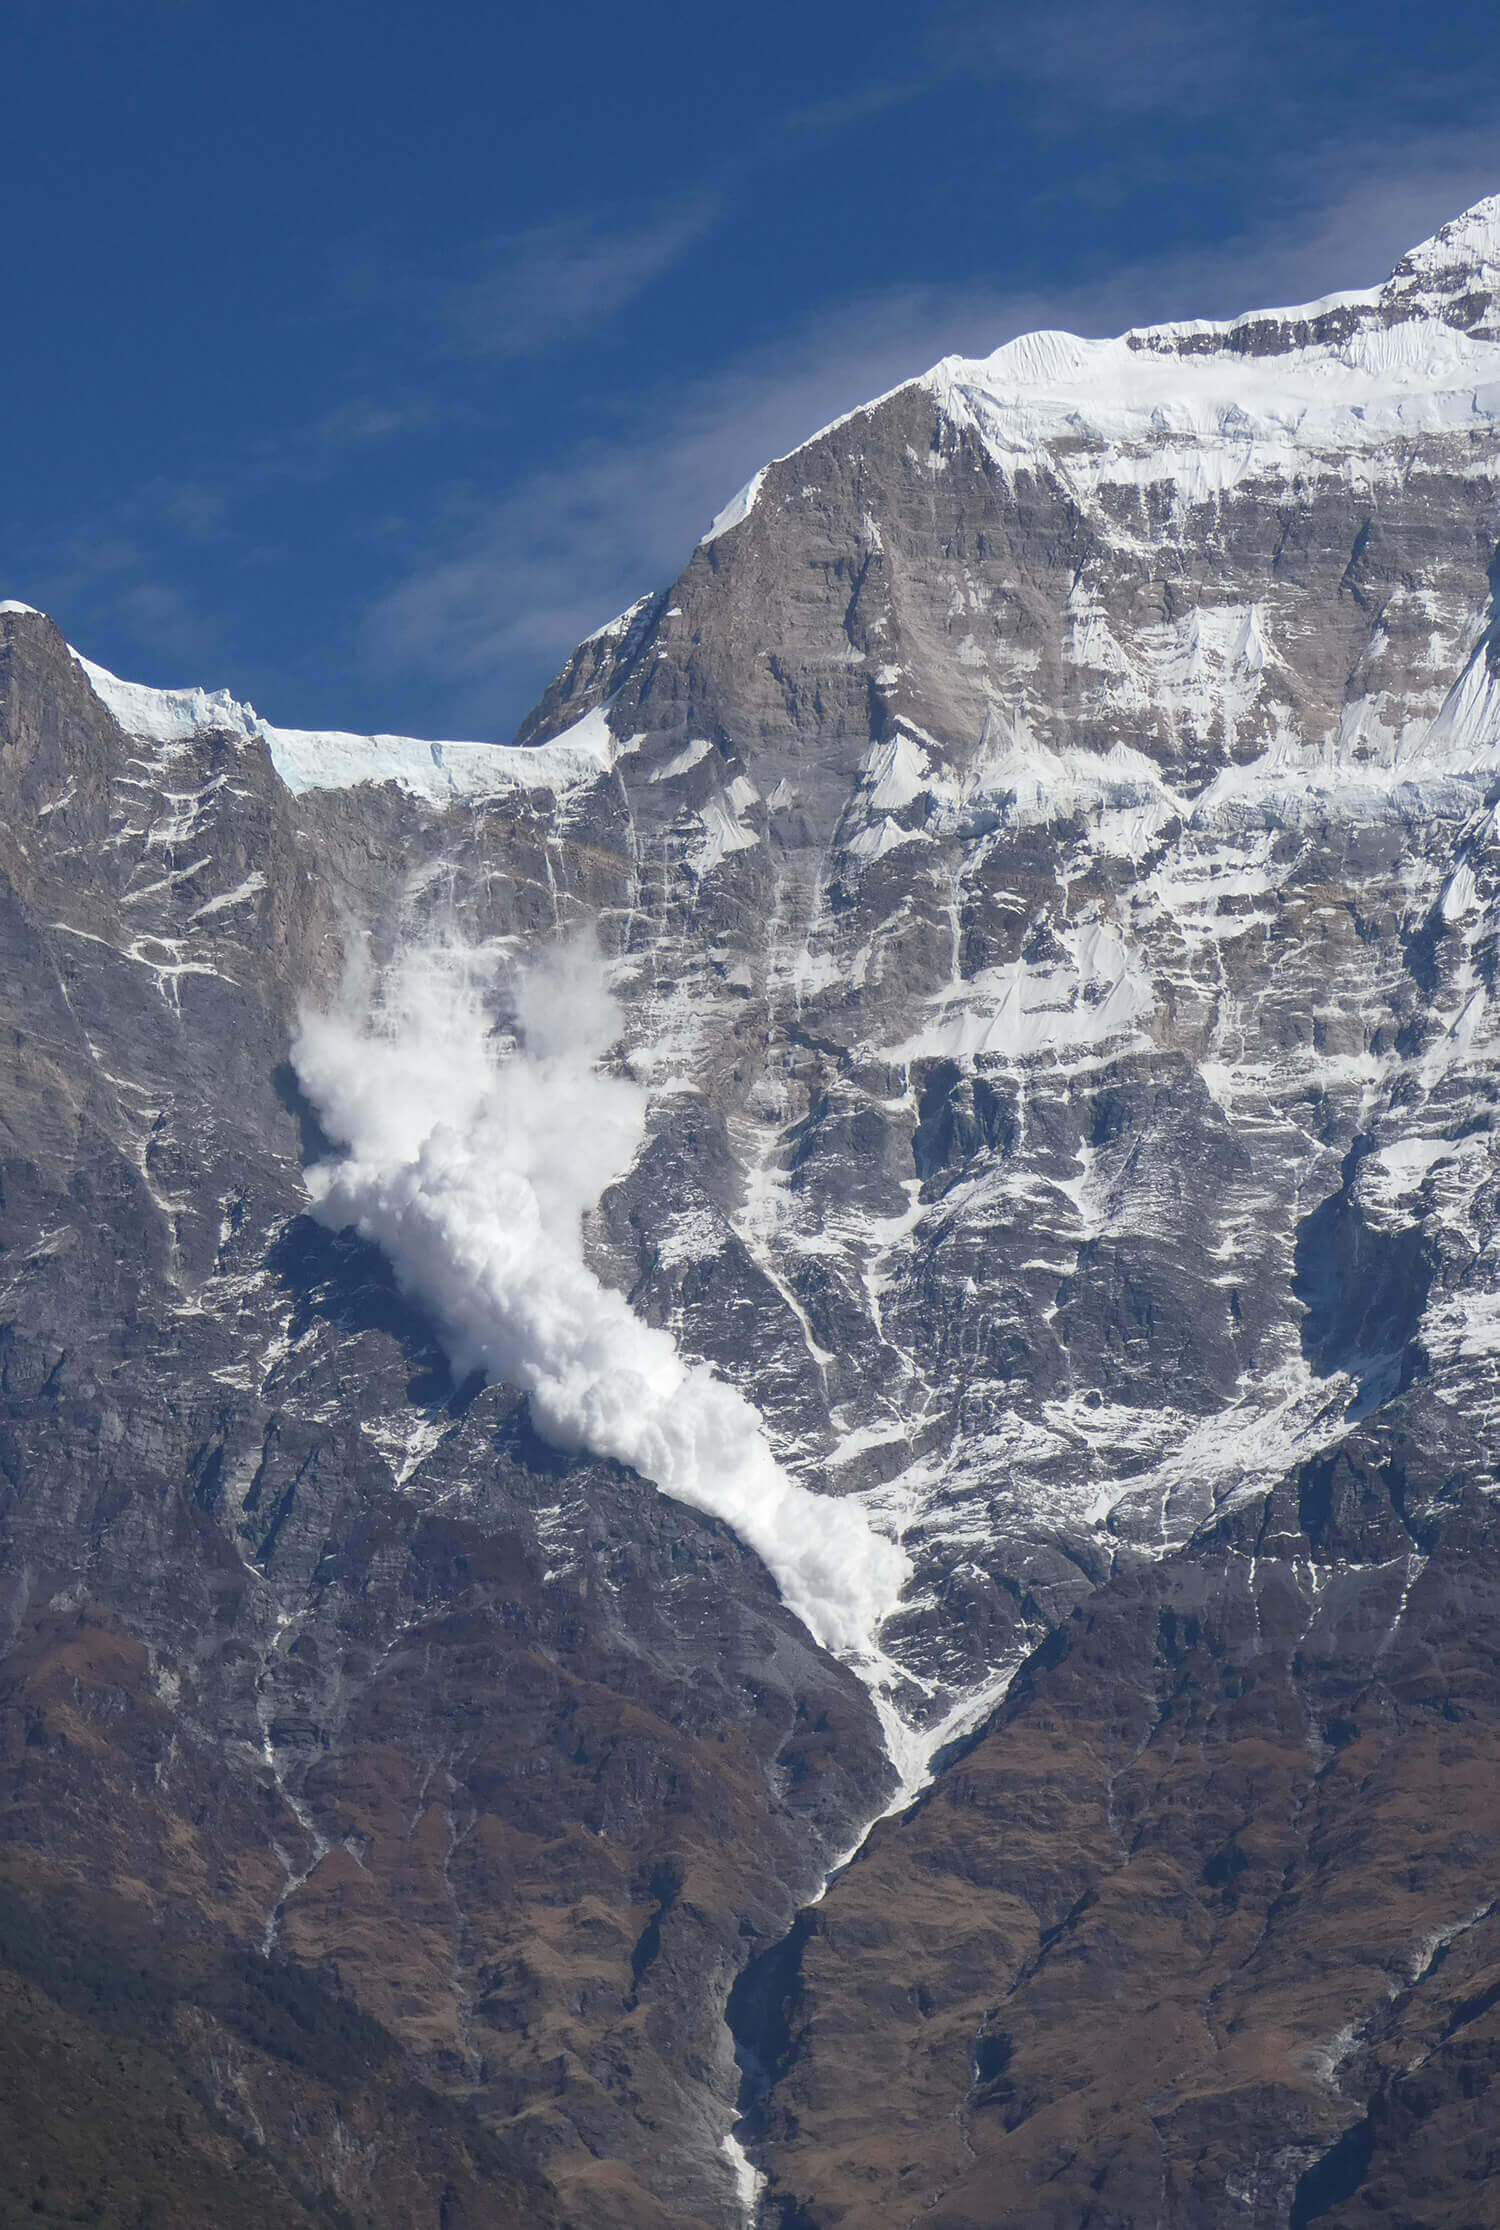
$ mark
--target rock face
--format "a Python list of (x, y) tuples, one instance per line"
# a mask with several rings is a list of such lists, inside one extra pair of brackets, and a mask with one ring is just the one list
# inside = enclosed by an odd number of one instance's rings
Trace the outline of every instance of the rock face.
[[(132, 689), (78, 660), (39, 614), (0, 611), (4, 1629), (5, 1878), (27, 1919), (2, 1978), (52, 2049), (103, 2052), (117, 2017), (29, 1945), (67, 1928), (128, 1967), (147, 1925), (170, 1951), (149, 2020), (167, 2091), (205, 2117), (191, 2177), (275, 2176), (309, 2219), (457, 2223), (482, 2189), (494, 2220), (619, 2224), (1259, 2226), (1494, 2219), (1489, 2099), (1499, 1997), (1495, 1514), (1500, 686), (1492, 580), (1500, 537), (1500, 203), (1485, 203), (1406, 259), (1385, 288), (1294, 311), (1088, 342), (1047, 334), (934, 370), (757, 475), (674, 585), (584, 644), (511, 750), (289, 734), (222, 697)], [(606, 955), (623, 1017), (616, 1066), (651, 1094), (645, 1145), (586, 1221), (592, 1269), (756, 1404), (785, 1473), (903, 1542), (913, 1574), (873, 1667), (819, 1649), (732, 1531), (612, 1462), (547, 1446), (516, 1389), (453, 1379), (440, 1337), (369, 1242), (311, 1220), (300, 1172), (330, 1150), (290, 1058), (299, 1010), (440, 932), (514, 956), (581, 927)], [(244, 1997), (268, 1989), (364, 2029), (329, 2066), (311, 2141)], [(828, 1871), (927, 1764), (935, 1778), (814, 1901)]]
[[(297, 999), (336, 970), (339, 909), (386, 909), (453, 832), (378, 788), (291, 798), (262, 744), (216, 724), (155, 746), (125, 738), (49, 622), (11, 613), (3, 653), (5, 993), (3, 1438), (5, 1859), (18, 1893), (49, 1908), (67, 1893), (111, 1943), (120, 1906), (203, 1948), (284, 1959), (347, 1995), (405, 2051), (409, 2080), (469, 2101), (527, 2162), (565, 2184), (573, 2220), (714, 2219), (734, 2188), (722, 2147), (737, 2084), (722, 2002), (756, 1936), (778, 1933), (891, 1787), (877, 1723), (862, 1687), (815, 1648), (734, 1536), (615, 1469), (538, 1444), (514, 1393), (458, 1386), (375, 1250), (312, 1224), (299, 1180), (310, 1120), (286, 1060)], [(350, 2139), (295, 2167), (360, 2222), (438, 2222), (441, 2177), (426, 2212)], [(546, 831), (505, 818), (467, 827), (473, 875), (519, 921), (539, 907), (519, 851)], [(243, 2139), (267, 2118), (234, 2076), (210, 2075), (207, 2103)]]
[(1491, 2220), (1500, 1941), (1495, 1918), (1496, 1522), (1430, 1405), (1408, 1400), (1395, 1418), (1297, 1471), (1254, 1514), (1211, 1529), (1177, 1556), (1117, 1574), (1032, 1658), (982, 1739), (905, 1819), (881, 1827), (817, 1912), (758, 2025), (776, 2078), (758, 2122), (758, 2149), (776, 2173), (768, 2219), (822, 2224), (1075, 2225)]

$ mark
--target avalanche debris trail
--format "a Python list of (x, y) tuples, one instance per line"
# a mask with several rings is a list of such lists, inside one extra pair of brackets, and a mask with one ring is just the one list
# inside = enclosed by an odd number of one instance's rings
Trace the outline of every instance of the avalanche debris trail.
[(852, 1503), (817, 1495), (787, 1479), (771, 1452), (760, 1416), (743, 1394), (680, 1356), (670, 1333), (640, 1321), (623, 1295), (603, 1285), (583, 1259), (581, 1218), (631, 1164), (645, 1134), (646, 1095), (598, 1066), (621, 1026), (596, 959), (577, 945), (555, 948), (511, 986), (515, 1033), (496, 1026), (494, 967), (462, 948), (440, 945), (406, 954), (377, 987), (356, 971), (338, 1011), (304, 1016), (294, 1049), (295, 1066), (328, 1131), (348, 1153), (306, 1171), (318, 1218), (334, 1229), (352, 1225), (387, 1252), (403, 1289), (435, 1316), (457, 1372), (480, 1370), (527, 1392), (537, 1428), (559, 1448), (584, 1449), (629, 1464), (666, 1493), (726, 1521), (766, 1562), (786, 1600), (822, 1644), (866, 1667), (878, 1662), (874, 1636), (908, 1578), (908, 1559)]

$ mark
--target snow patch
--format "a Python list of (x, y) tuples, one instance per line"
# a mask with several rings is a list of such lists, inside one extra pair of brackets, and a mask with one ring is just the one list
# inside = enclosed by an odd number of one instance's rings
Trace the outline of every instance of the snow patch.
[(292, 794), (368, 783), (389, 783), (436, 806), (458, 799), (498, 795), (516, 788), (562, 791), (596, 779), (613, 765), (618, 749), (602, 707), (595, 707), (567, 730), (539, 746), (429, 742), (382, 735), (363, 737), (337, 732), (296, 731), (261, 725), (276, 771)]
[(1066, 926), (1059, 938), (1061, 958), (1033, 964), (1023, 958), (953, 982), (937, 1003), (928, 1021), (889, 1056), (903, 1062), (935, 1057), (967, 1061), (984, 1054), (1010, 1062), (1024, 1062), (1135, 1035), (1157, 1003), (1149, 975), (1136, 954), (1112, 925), (1097, 918)]
[(697, 817), (703, 831), (702, 839), (690, 849), (687, 864), (700, 881), (713, 871), (727, 855), (755, 847), (761, 841), (759, 832), (741, 818), (752, 806), (760, 802), (759, 793), (747, 776), (737, 775), (729, 783), (721, 797), (708, 800), (698, 811)]
[(769, 467), (762, 467), (754, 473), (750, 479), (715, 516), (708, 530), (701, 539), (700, 547), (708, 545), (743, 521), (753, 509)]
[(128, 735), (166, 750), (180, 749), (207, 733), (227, 733), (241, 745), (263, 741), (279, 778), (292, 794), (385, 783), (438, 808), (458, 800), (502, 795), (515, 789), (563, 791), (594, 781), (642, 739), (617, 740), (610, 729), (606, 707), (595, 707), (562, 733), (535, 747), (477, 742), (437, 742), (387, 735), (362, 736), (340, 731), (303, 731), (275, 726), (222, 690), (158, 689), (122, 680), (74, 651), (74, 656), (96, 694)]
[(649, 591), (601, 626), (583, 638), (580, 648), (587, 644), (622, 636), (627, 633), (634, 622), (652, 601), (652, 596)]
[(651, 772), (648, 779), (652, 784), (674, 779), (692, 770), (713, 753), (714, 745), (708, 739), (696, 739), (691, 741), (665, 764)]

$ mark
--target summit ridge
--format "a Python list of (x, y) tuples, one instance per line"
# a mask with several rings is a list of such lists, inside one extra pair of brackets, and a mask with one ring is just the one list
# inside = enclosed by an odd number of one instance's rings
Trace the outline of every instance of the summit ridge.
[[(1419, 420), (1434, 425), (1492, 411), (1500, 361), (1500, 196), (1486, 197), (1401, 258), (1389, 279), (1378, 287), (1337, 293), (1295, 307), (1247, 311), (1225, 321), (1187, 320), (1134, 328), (1111, 340), (1091, 340), (1063, 331), (1026, 331), (982, 358), (946, 357), (912, 383), (931, 391), (945, 409), (986, 426), (1001, 457), (1074, 427), (1107, 441), (1139, 439), (1159, 411), (1197, 431), (1273, 434), (1307, 447), (1378, 445)], [(764, 466), (712, 523), (711, 539), (745, 516), (766, 475)], [(884, 394), (822, 429), (790, 456), (890, 399)], [(1158, 478), (1176, 469), (1164, 460)], [(1182, 367), (1175, 380), (1164, 366)]]

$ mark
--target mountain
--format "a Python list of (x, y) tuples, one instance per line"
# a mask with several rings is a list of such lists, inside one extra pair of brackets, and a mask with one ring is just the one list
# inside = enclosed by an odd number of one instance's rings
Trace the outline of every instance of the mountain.
[(1500, 2067), (1498, 902), (1500, 898), (1500, 199), (1446, 226), (1373, 292), (1102, 342), (1040, 334), (901, 386), (756, 475), (673, 583), (582, 645), (511, 747), (297, 734), (220, 695), (120, 683), (23, 606), (0, 607), (0, 932), (4, 949), (0, 1974), (18, 2055), (3, 2175), (6, 2219), (401, 2223), (1196, 2230), (1499, 2220), (1491, 2082)]

